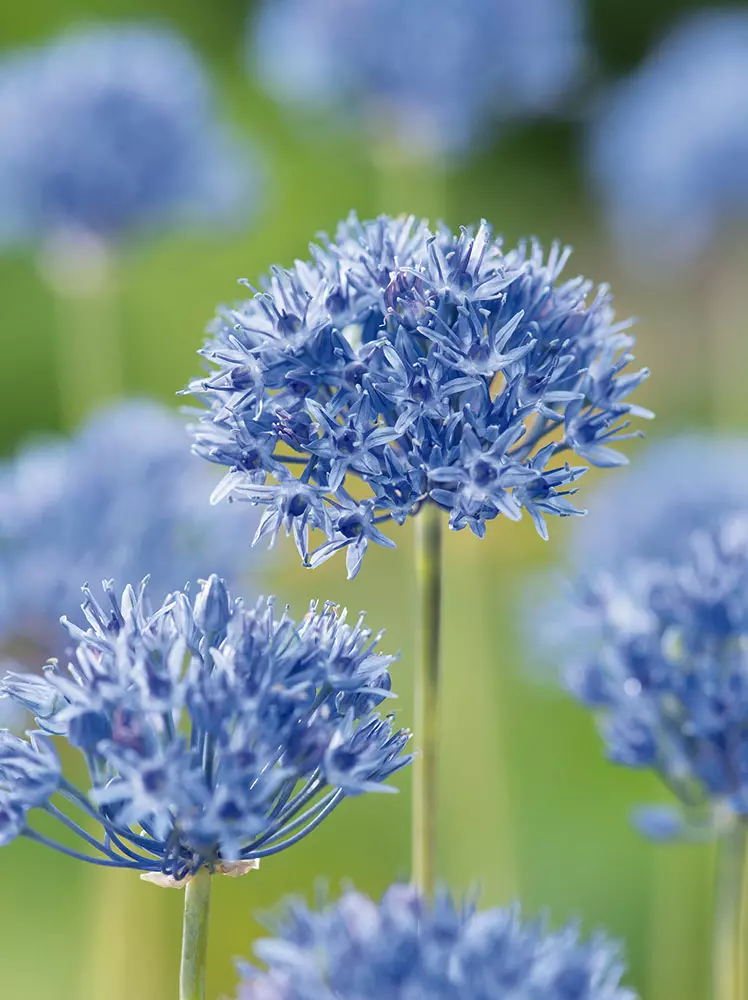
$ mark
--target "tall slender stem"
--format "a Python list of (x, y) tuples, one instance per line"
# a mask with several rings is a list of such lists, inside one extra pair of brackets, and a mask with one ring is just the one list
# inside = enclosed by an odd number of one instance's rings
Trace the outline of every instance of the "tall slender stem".
[(436, 874), (439, 715), (442, 530), (440, 508), (428, 502), (416, 518), (416, 566), (419, 605), (418, 640), (415, 681), (415, 742), (421, 753), (414, 764), (413, 791), (412, 847), (413, 882), (425, 895), (433, 896)]
[(379, 209), (392, 215), (411, 214), (428, 218), (432, 227), (445, 218), (448, 209), (447, 174), (446, 163), (435, 155), (417, 154), (387, 142), (379, 142), (372, 147), (372, 159), (377, 172), (379, 184)]
[(748, 340), (745, 327), (745, 311), (747, 302), (745, 277), (748, 264), (748, 252), (741, 230), (725, 234), (719, 251), (711, 254), (704, 269), (703, 300), (706, 306), (706, 316), (701, 323), (701, 355), (710, 376), (708, 387), (710, 397), (708, 401), (712, 426), (717, 430), (743, 430), (748, 420), (748, 402), (746, 398), (744, 377), (748, 360)]
[(40, 269), (55, 298), (55, 322), (57, 341), (57, 373), (62, 421), (67, 429), (74, 427), (91, 409), (116, 396), (122, 390), (122, 358), (118, 332), (118, 318), (116, 258), (111, 247), (93, 238), (79, 235), (51, 241), (40, 257)]
[(207, 868), (201, 867), (188, 883), (185, 892), (182, 952), (180, 976), (180, 1000), (205, 1000), (205, 987), (209, 914), (212, 875)]
[(717, 881), (715, 902), (713, 952), (713, 1000), (745, 1000), (745, 966), (746, 954), (743, 940), (745, 931), (744, 912), (744, 888), (746, 877), (746, 855), (748, 851), (748, 825), (741, 820), (737, 822), (733, 830), (723, 838), (718, 848), (717, 867)]
[[(433, 895), (436, 873), (438, 775), (437, 770), (440, 663), (441, 546), (441, 512), (435, 504), (428, 501), (415, 519), (416, 541), (416, 567), (418, 583), (418, 649), (416, 661), (414, 743), (419, 752), (413, 769), (412, 842), (412, 880), (427, 897)], [(372, 146), (372, 158), (379, 176), (381, 210), (392, 214), (411, 213), (428, 217), (432, 227), (445, 217), (448, 199), (446, 165), (433, 156), (415, 155), (410, 151), (382, 141)]]

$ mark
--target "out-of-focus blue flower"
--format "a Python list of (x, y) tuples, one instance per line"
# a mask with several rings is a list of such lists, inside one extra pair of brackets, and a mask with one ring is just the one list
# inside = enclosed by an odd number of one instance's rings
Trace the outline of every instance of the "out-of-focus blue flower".
[(143, 400), (115, 404), (95, 414), (70, 440), (52, 438), (27, 445), (15, 457), (0, 464), (0, 645), (8, 655), (33, 668), (60, 651), (59, 611), (79, 604), (79, 589), (69, 578), (98, 584), (103, 578), (141, 579), (150, 568), (153, 583), (161, 592), (182, 587), (187, 581), (208, 575), (212, 568), (235, 585), (247, 571), (249, 546), (237, 545), (237, 536), (252, 537), (257, 521), (245, 507), (210, 508), (207, 501), (215, 482), (204, 464), (189, 453), (189, 439), (182, 419), (164, 406)]
[(739, 436), (694, 431), (656, 441), (637, 452), (636, 460), (612, 480), (599, 483), (590, 494), (589, 514), (575, 524), (569, 538), (568, 562), (576, 568), (586, 570), (614, 569), (634, 557), (678, 560), (685, 552), (689, 536), (696, 530), (715, 528), (728, 516), (748, 511), (748, 440)]
[[(561, 648), (575, 649), (580, 636), (569, 629), (569, 607), (576, 605), (577, 593), (568, 583), (568, 575), (593, 577), (606, 572), (616, 575), (622, 566), (635, 560), (661, 560), (676, 564), (687, 550), (690, 536), (696, 531), (716, 530), (728, 517), (748, 512), (748, 442), (739, 436), (693, 431), (655, 441), (637, 452), (636, 461), (614, 478), (595, 484), (586, 517), (575, 522), (566, 539), (563, 574), (532, 578), (524, 605), (533, 611), (525, 616), (528, 642), (539, 649), (542, 660), (556, 659)], [(537, 614), (538, 598), (544, 606), (542, 615)], [(694, 476), (694, 462), (698, 464), (699, 474)]]
[(8, 54), (0, 63), (0, 243), (34, 241), (68, 231), (82, 231), (106, 240), (118, 239), (145, 228), (162, 228), (179, 224), (227, 223), (241, 208), (247, 194), (248, 156), (238, 137), (219, 121), (205, 73), (190, 48), (168, 29), (148, 25), (124, 24), (115, 26), (91, 26), (73, 30), (43, 46)]
[[(188, 592), (172, 592), (158, 609), (149, 606), (145, 580), (137, 592), (127, 586), (120, 601), (108, 582), (102, 607), (84, 587), (86, 631), (64, 619), (76, 649), (66, 671), (52, 663), (42, 676), (6, 674), (0, 690), (35, 715), (39, 730), (27, 741), (0, 730), (0, 845), (22, 835), (92, 863), (134, 869), (178, 884), (204, 866), (234, 874), (295, 844), (319, 825), (345, 797), (384, 789), (381, 783), (411, 760), (403, 751), (410, 736), (371, 710), (389, 695), (391, 657), (375, 651), (377, 640), (360, 620), (351, 626), (333, 605), (312, 608), (298, 626), (285, 611), (277, 617), (272, 599), (249, 608), (230, 598), (223, 581), (211, 575), (192, 598)], [(63, 777), (51, 738), (60, 736), (85, 756), (92, 788), (86, 795)], [(34, 829), (29, 811), (40, 807), (85, 841), (84, 853), (61, 845)], [(77, 810), (100, 823), (101, 836), (84, 832), (75, 822)], [(64, 812), (50, 800), (56, 792)]]
[[(572, 692), (598, 715), (611, 761), (635, 768), (649, 768), (659, 773), (684, 806), (684, 833), (702, 837), (706, 831), (721, 832), (734, 816), (748, 815), (748, 513), (728, 516), (718, 528), (696, 531), (684, 538), (680, 551), (664, 557), (637, 555), (612, 569), (586, 573), (577, 583), (574, 601), (564, 607), (565, 679)], [(639, 815), (639, 826), (662, 838), (666, 826), (677, 832), (672, 816), (663, 824), (663, 813)]]
[[(379, 527), (386, 520), (402, 523), (428, 501), (450, 511), (450, 527), (484, 535), (487, 522), (502, 514), (515, 521), (527, 510), (542, 537), (546, 537), (545, 515), (579, 514), (568, 498), (584, 468), (568, 464), (571, 453), (599, 466), (617, 466), (627, 460), (609, 445), (632, 435), (630, 417), (651, 415), (626, 399), (648, 373), (627, 373), (633, 342), (625, 323), (615, 323), (608, 287), (596, 290), (583, 278), (559, 281), (570, 252), (554, 245), (546, 257), (538, 244), (521, 244), (504, 255), (488, 224), (455, 235), (441, 226), (435, 235), (411, 216), (360, 223), (352, 214), (334, 237), (311, 249), (313, 259), (286, 270), (275, 268), (252, 299), (218, 314), (203, 353), (215, 370), (189, 387), (209, 408), (196, 428), (196, 451), (230, 470), (213, 499), (227, 497), (267, 506), (256, 537), (292, 532), (304, 563), (314, 567), (340, 549), (346, 549), (349, 577), (357, 572), (368, 543), (391, 544)], [(328, 541), (310, 554), (308, 529), (322, 529)], [(370, 496), (354, 500), (347, 487), (352, 479), (366, 484)]]
[(668, 805), (643, 805), (635, 808), (632, 812), (632, 821), (635, 827), (645, 836), (654, 841), (666, 842), (679, 838), (684, 832), (684, 818), (678, 809)]
[(264, 0), (256, 24), (250, 24), (250, 69), (256, 68), (263, 83), (280, 101), (310, 109), (337, 110), (352, 119), (362, 117), (371, 127), (412, 151), (459, 153), (475, 143), (485, 142), (493, 123), (555, 111), (580, 75), (585, 50), (582, 5), (576, 0), (475, 0), (468, 4), (458, 0)]
[(738, 219), (748, 220), (748, 11), (739, 8), (700, 12), (687, 16), (630, 79), (621, 83), (602, 105), (593, 124), (590, 142), (591, 171), (609, 210), (614, 231), (637, 260), (657, 259), (669, 266), (682, 262), (705, 248), (723, 228)]
[(458, 906), (446, 892), (439, 892), (433, 904), (425, 902), (413, 887), (397, 884), (388, 890), (379, 904), (351, 889), (338, 901), (315, 913), (300, 901), (290, 904), (274, 939), (261, 940), (254, 946), (259, 958), (268, 965), (265, 971), (246, 965), (238, 1000), (410, 1000), (415, 997), (429, 997), (435, 1000), (505, 1000), (520, 996), (529, 1000), (634, 1000), (634, 994), (619, 983), (624, 970), (619, 946), (598, 933), (588, 941), (580, 940), (578, 926), (572, 925), (550, 933), (540, 921), (522, 921), (518, 907), (477, 912), (471, 905)]
[(27, 812), (34, 807), (41, 807), (58, 788), (61, 778), (60, 762), (50, 742), (42, 732), (30, 732), (26, 741), (5, 730), (0, 730), (0, 846), (5, 846), (21, 834), (25, 826)]

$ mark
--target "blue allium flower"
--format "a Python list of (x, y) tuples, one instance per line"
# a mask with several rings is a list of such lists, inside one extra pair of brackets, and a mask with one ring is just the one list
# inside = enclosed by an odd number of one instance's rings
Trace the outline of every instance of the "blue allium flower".
[(118, 239), (140, 229), (201, 222), (228, 221), (246, 195), (248, 157), (239, 140), (217, 118), (208, 81), (192, 50), (168, 29), (138, 23), (78, 28), (43, 46), (7, 55), (0, 63), (0, 242), (32, 241), (69, 230), (89, 233), (105, 240)]
[[(626, 399), (648, 373), (627, 373), (633, 341), (625, 323), (615, 323), (608, 289), (602, 286), (587, 304), (593, 285), (581, 278), (559, 281), (570, 251), (554, 245), (546, 257), (537, 242), (503, 253), (488, 224), (454, 235), (443, 227), (432, 236), (425, 223), (404, 217), (360, 223), (353, 214), (331, 239), (311, 248), (313, 260), (274, 270), (253, 298), (218, 315), (203, 352), (215, 370), (189, 388), (210, 407), (196, 428), (196, 452), (231, 469), (215, 495), (267, 506), (256, 537), (292, 532), (304, 563), (314, 567), (338, 550), (347, 549), (348, 576), (355, 576), (369, 542), (392, 545), (380, 528), (387, 519), (402, 523), (428, 501), (450, 511), (450, 526), (483, 535), (488, 522), (500, 514), (517, 521), (526, 509), (545, 538), (544, 515), (579, 514), (568, 498), (584, 469), (566, 461), (571, 452), (599, 466), (617, 466), (627, 461), (609, 445), (630, 435), (630, 417), (651, 415)], [(328, 541), (310, 554), (309, 528), (323, 530)], [(368, 497), (348, 491), (351, 479), (366, 483)]]
[[(613, 478), (594, 485), (587, 517), (577, 520), (566, 538), (563, 572), (533, 576), (523, 597), (528, 644), (537, 647), (543, 661), (557, 662), (559, 650), (569, 649), (574, 656), (579, 635), (568, 627), (579, 597), (574, 585), (570, 586), (568, 576), (594, 578), (606, 573), (617, 574), (622, 566), (635, 560), (677, 562), (687, 550), (692, 533), (717, 529), (728, 517), (748, 512), (748, 442), (740, 436), (692, 431), (655, 441), (637, 452), (636, 461)], [(694, 476), (694, 461), (698, 462), (699, 474)], [(541, 614), (537, 615), (539, 599), (543, 606)]]
[(638, 814), (639, 825), (658, 838), (681, 827), (691, 836), (721, 831), (737, 817), (748, 815), (748, 511), (727, 516), (718, 527), (699, 529), (683, 540), (680, 550), (661, 557), (638, 554), (614, 568), (583, 575), (577, 584), (575, 602), (563, 608), (566, 635), (565, 678), (571, 691), (598, 714), (610, 760), (629, 767), (654, 769), (682, 802), (684, 814), (676, 817), (659, 808)]
[(250, 68), (257, 71), (270, 92), (286, 103), (308, 109), (338, 110), (351, 119), (361, 119), (411, 150), (458, 153), (486, 138), (492, 123), (553, 112), (579, 77), (584, 57), (582, 4), (575, 0), (475, 0), (467, 5), (457, 0), (265, 0), (250, 31)]
[(181, 587), (189, 580), (208, 575), (212, 568), (235, 585), (248, 570), (247, 549), (236, 545), (236, 534), (253, 531), (258, 520), (236, 506), (210, 510), (207, 501), (215, 482), (205, 465), (189, 453), (189, 439), (182, 419), (166, 407), (140, 399), (111, 405), (93, 416), (70, 440), (53, 438), (26, 445), (15, 457), (0, 464), (0, 650), (32, 668), (60, 652), (59, 610), (78, 605), (79, 590), (69, 577), (96, 582), (109, 577), (141, 579), (150, 568), (154, 587), (163, 592)]
[[(579, 570), (615, 570), (623, 561), (636, 557), (678, 560), (686, 550), (689, 536), (696, 530), (715, 528), (729, 515), (748, 511), (748, 440), (737, 435), (692, 431), (656, 441), (637, 452), (636, 460), (613, 479), (597, 484), (592, 492), (587, 516), (576, 523), (568, 543), (568, 561)], [(694, 462), (698, 464), (699, 474), (694, 476)]]
[(657, 257), (671, 265), (689, 258), (718, 236), (720, 229), (739, 219), (748, 220), (748, 11), (738, 8), (689, 14), (631, 78), (623, 82), (604, 103), (591, 131), (591, 169), (610, 212), (613, 228), (636, 257)]
[[(52, 662), (42, 676), (7, 674), (0, 691), (35, 714), (38, 729), (25, 740), (0, 730), (0, 845), (22, 835), (94, 864), (139, 870), (150, 878), (178, 884), (204, 866), (235, 875), (298, 842), (316, 828), (345, 797), (385, 789), (381, 783), (411, 760), (403, 751), (409, 737), (372, 710), (389, 695), (391, 658), (375, 650), (379, 638), (328, 603), (320, 612), (314, 604), (300, 625), (276, 611), (272, 599), (249, 608), (231, 598), (223, 581), (213, 574), (192, 595), (185, 591), (171, 592), (160, 607), (150, 606), (144, 581), (137, 592), (128, 586), (120, 601), (107, 582), (103, 607), (84, 587), (85, 631), (63, 618), (76, 648), (67, 670)], [(91, 789), (85, 794), (64, 778), (52, 743), (57, 736), (81, 752), (88, 766)], [(34, 827), (34, 808), (43, 810), (82, 839), (84, 853), (58, 843)], [(76, 823), (76, 814), (96, 820), (102, 833), (86, 833)]]
[(246, 965), (238, 1000), (409, 1000), (418, 996), (439, 1000), (506, 1000), (520, 996), (529, 1000), (634, 1000), (634, 994), (619, 984), (623, 968), (619, 946), (598, 933), (587, 942), (580, 939), (578, 926), (570, 925), (557, 932), (549, 932), (541, 921), (522, 921), (518, 908), (477, 911), (470, 905), (459, 906), (443, 891), (432, 904), (424, 901), (413, 887), (397, 884), (388, 890), (379, 904), (350, 889), (340, 900), (315, 913), (300, 902), (292, 903), (274, 938), (259, 941), (255, 946), (258, 957), (268, 965), (267, 972)]

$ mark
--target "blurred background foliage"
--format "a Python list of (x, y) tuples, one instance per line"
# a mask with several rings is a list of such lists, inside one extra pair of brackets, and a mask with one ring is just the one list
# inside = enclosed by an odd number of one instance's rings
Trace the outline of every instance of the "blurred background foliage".
[[(654, 779), (608, 766), (589, 716), (540, 679), (527, 654), (524, 621), (533, 610), (533, 581), (538, 569), (560, 559), (569, 524), (555, 521), (548, 546), (536, 537), (529, 522), (517, 525), (501, 520), (481, 544), (465, 532), (448, 537), (446, 557), (446, 630), (441, 805), (440, 874), (458, 891), (479, 885), (486, 905), (521, 898), (528, 913), (547, 909), (556, 923), (577, 915), (588, 928), (604, 925), (626, 941), (632, 986), (659, 1000), (696, 1000), (706, 990), (711, 849), (704, 846), (652, 846), (631, 829), (626, 816), (634, 803), (661, 798)], [(429, 212), (434, 208), (427, 179), (416, 173), (383, 183), (360, 140), (345, 132), (303, 133), (244, 73), (242, 63), (247, 13), (246, 0), (35, 0), (0, 8), (0, 44), (5, 49), (43, 39), (80, 20), (161, 19), (181, 31), (209, 63), (227, 114), (262, 150), (265, 161), (264, 191), (251, 228), (226, 234), (164, 237), (132, 247), (122, 258), (118, 292), (127, 391), (169, 400), (199, 369), (195, 352), (216, 303), (238, 297), (236, 278), (256, 279), (270, 264), (300, 257), (318, 229), (331, 229), (353, 206), (363, 218), (381, 210)], [(513, 126), (448, 174), (437, 209), (452, 226), (486, 217), (512, 242), (526, 233), (575, 245), (571, 269), (614, 284), (621, 315), (640, 315), (638, 357), (655, 372), (637, 401), (658, 411), (654, 434), (710, 422), (709, 345), (705, 334), (686, 350), (678, 335), (695, 307), (688, 277), (664, 285), (632, 274), (613, 251), (583, 176), (578, 106), (567, 121)], [(20, 841), (0, 853), (0, 995), (10, 999), (99, 1000), (111, 996), (155, 1000), (173, 995), (179, 945), (181, 894), (141, 884), (137, 912), (124, 916), (117, 899), (130, 873), (93, 870)], [(248, 953), (259, 927), (253, 918), (289, 891), (309, 893), (320, 879), (335, 890), (345, 879), (374, 894), (409, 867), (409, 781), (405, 775), (399, 797), (353, 800), (309, 839), (244, 879), (217, 879), (210, 943), (209, 996), (233, 992), (233, 957)], [(0, 446), (7, 455), (29, 434), (60, 428), (53, 304), (29, 253), (14, 250), (0, 256), (4, 351), (0, 374)], [(397, 551), (372, 550), (358, 579), (346, 584), (340, 559), (312, 573), (301, 570), (290, 544), (282, 543), (256, 587), (278, 593), (299, 615), (311, 597), (333, 598), (356, 611), (366, 607), (372, 627), (388, 629), (384, 648), (403, 651), (395, 674), (400, 722), (409, 722), (413, 609), (410, 527), (396, 531)], [(589, 4), (595, 77), (600, 84), (634, 68), (679, 13), (706, 5), (677, 0), (595, 0)], [(111, 920), (91, 927), (86, 901), (104, 891), (111, 899)]]

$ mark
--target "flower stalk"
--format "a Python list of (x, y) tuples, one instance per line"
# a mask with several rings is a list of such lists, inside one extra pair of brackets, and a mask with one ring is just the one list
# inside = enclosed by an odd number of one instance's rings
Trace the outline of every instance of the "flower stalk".
[(412, 843), (413, 882), (422, 893), (429, 898), (433, 896), (436, 873), (438, 787), (439, 696), (440, 688), (440, 645), (442, 536), (441, 510), (429, 501), (416, 519), (416, 568), (419, 606), (418, 637), (415, 683), (415, 731), (420, 742), (420, 754), (414, 764)]
[(429, 218), (433, 227), (447, 217), (447, 159), (436, 152), (429, 153), (423, 150), (406, 150), (398, 143), (391, 140), (373, 143), (372, 158), (378, 174), (381, 210), (394, 215), (411, 212)]
[(75, 428), (89, 410), (116, 397), (122, 389), (122, 360), (118, 326), (118, 291), (116, 279), (116, 261), (109, 247), (90, 238), (80, 249), (73, 241), (48, 250), (42, 268), (45, 278), (55, 297), (58, 363), (58, 380), (62, 420), (67, 429)]
[(207, 958), (207, 948), (212, 874), (207, 867), (201, 867), (188, 882), (185, 891), (182, 950), (180, 974), (180, 1000), (205, 1000), (205, 989)]
[(738, 820), (731, 831), (720, 842), (717, 859), (717, 879), (714, 918), (713, 963), (712, 975), (713, 1000), (745, 1000), (746, 977), (745, 972), (746, 951), (744, 943), (745, 921), (746, 856), (748, 852), (748, 827), (744, 820)]

